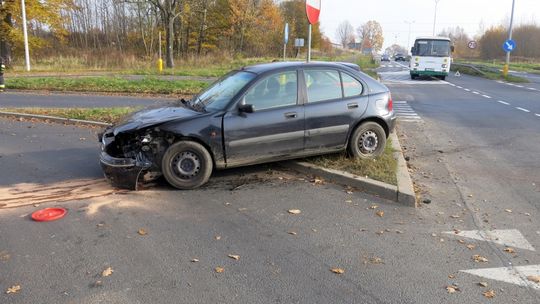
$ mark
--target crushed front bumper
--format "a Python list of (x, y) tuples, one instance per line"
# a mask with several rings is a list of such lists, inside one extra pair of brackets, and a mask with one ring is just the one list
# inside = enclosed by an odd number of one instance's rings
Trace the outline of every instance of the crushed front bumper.
[(151, 167), (151, 162), (142, 159), (122, 158), (116, 158), (109, 155), (106, 152), (102, 151), (100, 155), (100, 163), (105, 176), (109, 180), (113, 186), (120, 188), (124, 188), (133, 190), (137, 190), (139, 178), (143, 172)]

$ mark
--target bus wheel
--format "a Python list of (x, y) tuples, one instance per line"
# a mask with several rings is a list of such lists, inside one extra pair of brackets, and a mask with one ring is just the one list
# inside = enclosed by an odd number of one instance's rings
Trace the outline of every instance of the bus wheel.
[(440, 80), (444, 81), (446, 77), (447, 76), (439, 76)]

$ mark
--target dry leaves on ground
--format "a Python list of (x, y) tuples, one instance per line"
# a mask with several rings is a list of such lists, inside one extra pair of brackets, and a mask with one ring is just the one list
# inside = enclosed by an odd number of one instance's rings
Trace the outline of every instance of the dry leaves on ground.
[(310, 181), (315, 185), (320, 185), (324, 184), (324, 181), (322, 179), (316, 178)]
[(331, 271), (336, 274), (343, 274), (345, 271), (343, 269), (339, 268), (332, 268)]
[(220, 240), (221, 238), (221, 236), (217, 235), (219, 236), (215, 236), (215, 240)]
[(297, 235), (297, 232), (291, 231), (289, 231), (288, 234), (293, 235)]
[(451, 294), (451, 293), (455, 293), (456, 291), (460, 291), (460, 290), (457, 286), (451, 285), (452, 286), (447, 286), (446, 288), (447, 292)]
[(450, 215), (450, 217), (455, 219), (460, 218), (460, 215)]
[(370, 209), (376, 209), (379, 207), (377, 205), (373, 205), (368, 208)]
[(194, 258), (190, 261), (194, 263), (199, 262), (199, 260), (200, 259)]
[(147, 231), (141, 228), (141, 229), (138, 230), (138, 234), (142, 236), (149, 234), (147, 232)]
[(106, 268), (106, 269), (102, 271), (102, 277), (107, 277), (111, 275), (113, 275), (111, 274), (115, 271), (111, 268), (113, 267), (110, 267)]
[(288, 213), (296, 215), (301, 213), (301, 210), (297, 209), (291, 209), (287, 211), (289, 212)]
[(476, 246), (472, 244), (468, 244), (466, 247), (470, 250), (476, 249), (475, 248)]
[(505, 212), (510, 213), (514, 212), (510, 209), (505, 209)]
[(482, 256), (478, 255), (473, 255), (472, 258), (475, 262), (488, 262), (488, 259)]
[(229, 254), (228, 253), (228, 257), (235, 260), (239, 260), (240, 258), (240, 256), (239, 255)]
[(465, 241), (461, 239), (460, 239), (456, 241), (459, 243), (462, 244), (466, 243), (465, 242)]
[(487, 287), (488, 285), (488, 283), (486, 282), (479, 282), (478, 285), (483, 287)]
[(540, 275), (530, 275), (532, 276), (527, 276), (527, 278), (528, 280), (536, 283), (540, 283)]
[(376, 214), (377, 216), (382, 217), (384, 216), (384, 211), (380, 210), (382, 211), (377, 211)]
[(487, 298), (494, 298), (495, 296), (495, 291), (493, 290), (490, 290), (483, 292), (483, 295)]
[(19, 285), (15, 285), (7, 289), (6, 294), (15, 293), (19, 292), (21, 290), (21, 286)]
[(224, 272), (224, 268), (222, 267), (217, 267), (214, 269), (216, 273), (223, 273)]
[(515, 250), (513, 248), (508, 247), (503, 250), (508, 253), (513, 253), (511, 254), (515, 253)]

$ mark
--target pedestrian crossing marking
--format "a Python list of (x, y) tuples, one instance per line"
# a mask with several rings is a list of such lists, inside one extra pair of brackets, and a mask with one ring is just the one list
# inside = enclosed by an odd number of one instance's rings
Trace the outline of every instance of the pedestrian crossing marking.
[(422, 119), (407, 102), (408, 101), (394, 101), (394, 110), (399, 121), (406, 122), (420, 122), (424, 121)]

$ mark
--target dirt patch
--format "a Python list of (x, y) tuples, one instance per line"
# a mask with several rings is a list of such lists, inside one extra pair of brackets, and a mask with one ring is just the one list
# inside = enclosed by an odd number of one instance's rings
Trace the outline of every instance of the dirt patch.
[(128, 192), (124, 190), (114, 188), (104, 179), (80, 179), (78, 180), (71, 180), (50, 184), (18, 184), (7, 187), (0, 188), (0, 209), (15, 208), (29, 205), (40, 204), (51, 202), (62, 202), (87, 199), (107, 196), (112, 194)]

